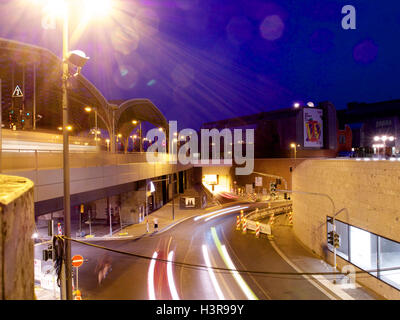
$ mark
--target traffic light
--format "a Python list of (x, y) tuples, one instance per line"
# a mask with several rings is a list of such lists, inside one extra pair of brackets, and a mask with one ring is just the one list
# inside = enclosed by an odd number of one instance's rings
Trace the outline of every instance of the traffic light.
[(334, 245), (334, 231), (330, 231), (327, 236), (328, 244)]
[(339, 248), (340, 246), (340, 235), (337, 233), (335, 233), (334, 236), (334, 242), (333, 244), (335, 248)]

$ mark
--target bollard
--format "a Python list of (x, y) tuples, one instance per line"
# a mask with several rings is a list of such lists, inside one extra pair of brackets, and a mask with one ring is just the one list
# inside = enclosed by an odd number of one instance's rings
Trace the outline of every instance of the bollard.
[(291, 210), (289, 213), (289, 225), (292, 226), (293, 226), (293, 213)]
[(247, 221), (248, 220), (244, 219), (243, 228), (243, 234), (246, 234), (247, 230)]
[(260, 234), (260, 225), (258, 221), (256, 224), (256, 237), (259, 238)]
[(241, 217), (237, 216), (236, 229), (236, 230), (240, 230), (240, 225), (241, 223), (240, 218)]
[(242, 225), (243, 225), (244, 219), (244, 212), (242, 209), (240, 212), (240, 217)]

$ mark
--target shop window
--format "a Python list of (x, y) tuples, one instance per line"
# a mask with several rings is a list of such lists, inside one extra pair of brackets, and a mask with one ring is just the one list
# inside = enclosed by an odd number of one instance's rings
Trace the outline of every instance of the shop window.
[[(364, 270), (377, 270), (377, 236), (371, 233), (361, 229), (351, 226), (350, 227), (350, 262), (360, 268)], [(377, 276), (377, 272), (371, 272), (371, 274)]]
[[(381, 237), (379, 237), (379, 269), (398, 268), (400, 267), (400, 243), (395, 242)], [(379, 278), (384, 281), (399, 289), (400, 289), (400, 268), (395, 270), (387, 271), (379, 271)]]

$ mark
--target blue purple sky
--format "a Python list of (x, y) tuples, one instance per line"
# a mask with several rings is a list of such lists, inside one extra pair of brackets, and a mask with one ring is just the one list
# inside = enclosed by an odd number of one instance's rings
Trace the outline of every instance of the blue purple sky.
[[(250, 0), (126, 0), (120, 2), (112, 17), (101, 21), (93, 21), (80, 33), (74, 33), (79, 15), (75, 13), (71, 22), (71, 49), (82, 49), (91, 59), (82, 72), (109, 99), (148, 98), (156, 104), (169, 120), (177, 120), (180, 127), (191, 127), (196, 129), (204, 122), (289, 107), (296, 101), (308, 102), (331, 101), (341, 110), (350, 101), (373, 102), (399, 98), (399, 74), (400, 1), (348, 0), (278, 0), (272, 1)], [(46, 47), (61, 56), (61, 23), (54, 29), (44, 29), (41, 22), (43, 15), (39, 0), (0, 0), (1, 23), (0, 36)], [(352, 4), (357, 12), (357, 30), (342, 30), (342, 6)]]

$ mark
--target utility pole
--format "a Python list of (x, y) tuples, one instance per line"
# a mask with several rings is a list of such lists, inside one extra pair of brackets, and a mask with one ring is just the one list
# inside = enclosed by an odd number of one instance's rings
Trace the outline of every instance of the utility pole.
[(63, 55), (62, 68), (63, 72), (62, 77), (62, 87), (63, 131), (63, 167), (64, 189), (64, 213), (65, 235), (67, 239), (65, 239), (65, 266), (66, 300), (72, 300), (72, 279), (71, 244), (69, 239), (71, 236), (71, 223), (70, 200), (70, 176), (69, 153), (69, 140), (67, 127), (68, 125), (68, 101), (67, 84), (69, 75), (69, 71), (67, 59), (69, 50), (68, 39), (68, 26), (69, 22), (68, 15), (68, 7), (65, 8), (63, 23)]

